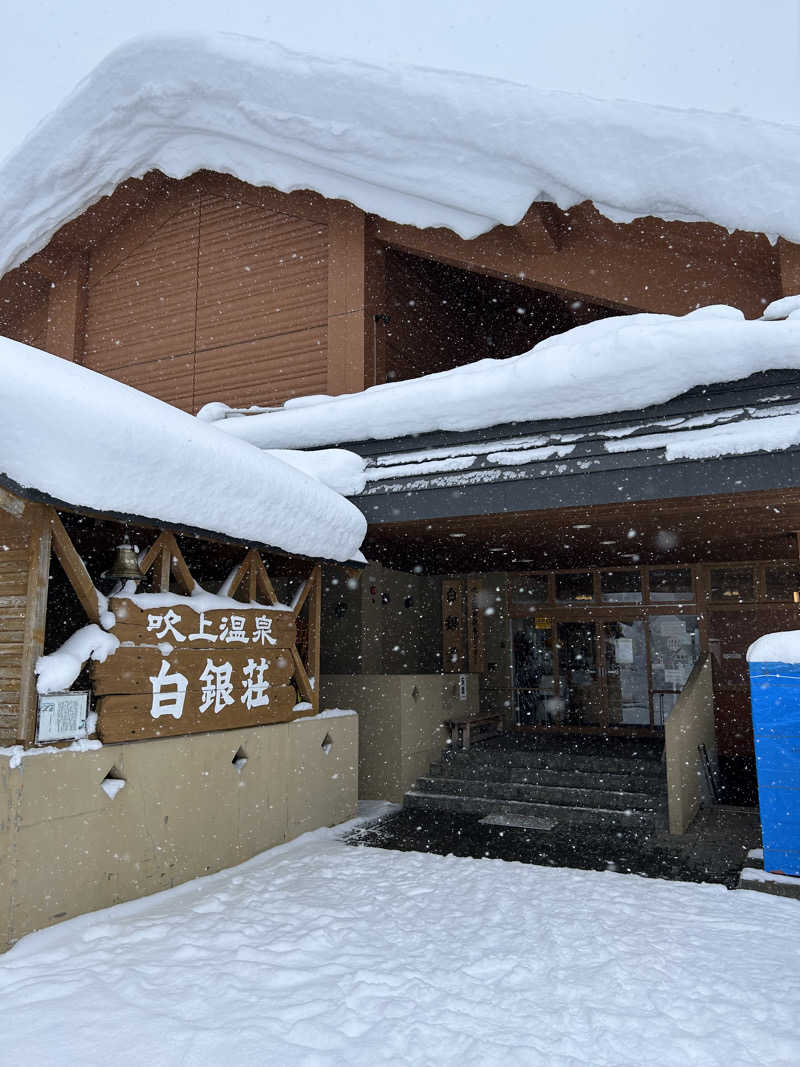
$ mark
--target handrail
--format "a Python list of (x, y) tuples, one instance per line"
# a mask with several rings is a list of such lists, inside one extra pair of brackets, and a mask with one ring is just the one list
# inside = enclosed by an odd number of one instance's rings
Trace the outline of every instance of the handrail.
[(711, 656), (706, 652), (696, 663), (665, 724), (665, 754), (666, 758), (669, 831), (672, 835), (684, 833), (700, 807), (704, 793), (704, 774), (699, 747), (703, 743), (714, 762), (716, 754)]

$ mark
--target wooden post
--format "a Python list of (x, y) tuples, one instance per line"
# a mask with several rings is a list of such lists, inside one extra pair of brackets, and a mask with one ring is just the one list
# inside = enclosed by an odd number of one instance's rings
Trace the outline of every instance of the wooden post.
[(328, 285), (328, 371), (327, 392), (332, 395), (362, 391), (368, 379), (367, 366), (371, 367), (371, 330), (367, 330), (366, 257), (365, 216), (361, 210), (344, 201), (332, 201), (329, 208), (328, 236), (329, 240)]
[(313, 697), (314, 713), (319, 713), (320, 667), (320, 655), (321, 643), (320, 639), (321, 621), (322, 585), (321, 566), (316, 565), (313, 570), (311, 578), (312, 587), (309, 603), (308, 624), (309, 628), (308, 649), (308, 666), (310, 674), (314, 681)]
[(71, 361), (81, 362), (83, 358), (88, 286), (88, 255), (82, 254), (75, 257), (62, 277), (52, 283), (48, 300), (48, 317), (44, 348), (49, 352)]
[[(158, 559), (159, 565), (156, 580), (159, 592), (168, 592), (172, 575), (186, 594), (191, 594), (196, 584), (183, 557), (174, 535), (169, 531), (163, 531), (147, 552), (141, 561), (140, 568), (145, 575)], [(236, 585), (243, 579), (239, 576)]]
[(782, 295), (794, 295), (800, 293), (800, 246), (787, 241), (783, 238), (778, 238), (777, 249), (780, 274), (780, 283)]
[(21, 675), (18, 743), (28, 744), (34, 741), (38, 700), (37, 695), (35, 669), (36, 661), (43, 652), (51, 549), (51, 509), (42, 504), (29, 504), (28, 508), (33, 520), (31, 535)]

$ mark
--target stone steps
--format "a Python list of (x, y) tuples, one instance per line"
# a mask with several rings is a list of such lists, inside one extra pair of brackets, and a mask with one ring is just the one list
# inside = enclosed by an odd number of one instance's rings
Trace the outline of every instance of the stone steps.
[(543, 786), (568, 785), (573, 788), (610, 790), (616, 792), (650, 793), (661, 795), (664, 789), (665, 773), (651, 774), (641, 774), (565, 769), (561, 770), (544, 767), (513, 766), (500, 767), (466, 764), (448, 760), (431, 764), (429, 777), (467, 780), (505, 782)]
[(596, 774), (632, 774), (663, 779), (665, 773), (663, 761), (649, 757), (635, 757), (631, 758), (568, 752), (505, 751), (501, 750), (487, 752), (485, 748), (475, 748), (462, 753), (447, 750), (441, 761), (442, 766), (454, 767), (467, 766), (479, 768), (489, 776), (493, 770), (510, 769), (534, 769), (539, 768), (554, 771), (559, 770)]
[(597, 788), (589, 789), (573, 787), (569, 785), (542, 785), (442, 777), (421, 777), (417, 781), (413, 789), (419, 793), (520, 801), (567, 807), (596, 808), (611, 810), (639, 810), (654, 811), (660, 807), (658, 798), (649, 793), (617, 791)]
[(664, 826), (666, 817), (666, 775), (663, 761), (654, 746), (573, 744), (567, 740), (560, 746), (549, 743), (540, 745), (478, 744), (465, 751), (448, 748), (406, 795), (404, 803), (409, 808), (479, 815), (522, 815), (549, 819), (561, 824), (578, 823), (657, 830)]
[(403, 806), (428, 811), (443, 811), (465, 814), (481, 814), (531, 815), (552, 820), (557, 823), (575, 823), (643, 829), (655, 831), (659, 827), (656, 813), (650, 811), (628, 810), (623, 811), (593, 807), (588, 808), (498, 799), (489, 797), (453, 795), (418, 791), (414, 789), (406, 793)]

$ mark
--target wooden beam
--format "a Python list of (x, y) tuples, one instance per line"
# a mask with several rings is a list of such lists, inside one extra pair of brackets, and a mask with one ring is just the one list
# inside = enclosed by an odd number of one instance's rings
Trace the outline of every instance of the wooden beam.
[(59, 280), (52, 282), (48, 302), (47, 326), (44, 346), (47, 351), (71, 361), (82, 362), (84, 348), (87, 301), (88, 258), (86, 254), (79, 254), (70, 263), (65, 273)]
[(311, 591), (311, 578), (304, 581), (296, 593), (291, 606), (292, 612), (295, 618), (298, 617)]
[(49, 519), (54, 547), (58, 558), (72, 586), (85, 613), (91, 622), (100, 624), (100, 616), (97, 591), (80, 556), (74, 546), (57, 513), (51, 509)]
[(31, 504), (30, 508), (35, 510), (31, 535), (21, 671), (19, 717), (17, 734), (19, 743), (30, 744), (35, 738), (38, 699), (36, 685), (35, 664), (43, 650), (49, 577), (52, 528), (50, 520), (55, 513), (50, 508), (40, 504)]
[(329, 241), (328, 288), (328, 394), (335, 395), (363, 390), (367, 374), (368, 354), (371, 350), (371, 332), (366, 327), (367, 310), (365, 249), (366, 245), (365, 216), (361, 210), (344, 201), (331, 201), (329, 205), (328, 235)]
[(18, 518), (22, 517), (25, 511), (26, 501), (0, 486), (0, 508), (15, 517)]
[(320, 565), (316, 565), (313, 569), (310, 581), (312, 586), (308, 617), (308, 667), (314, 682), (314, 697), (312, 701), (316, 714), (319, 710), (320, 666), (322, 581)]
[(483, 236), (467, 241), (445, 228), (422, 229), (372, 218), (368, 233), (391, 247), (515, 283), (623, 310), (640, 310), (683, 315), (700, 304), (719, 302), (742, 308), (747, 316), (761, 315), (763, 301), (780, 295), (775, 252), (761, 235), (728, 235), (718, 227), (644, 219), (631, 224), (614, 224), (586, 203), (562, 214), (556, 228), (553, 205), (535, 204), (516, 227), (499, 226)]
[(165, 531), (161, 534), (164, 544), (169, 547), (172, 572), (178, 584), (187, 595), (191, 594), (197, 584), (188, 567), (172, 531)]
[(295, 670), (295, 677), (302, 697), (316, 708), (318, 701), (315, 688), (311, 685), (310, 680), (297, 648), (293, 647), (291, 652)]
[(240, 586), (247, 576), (250, 569), (250, 551), (248, 551), (244, 558), (235, 571), (224, 580), (220, 587), (219, 594), (233, 598)]
[(260, 588), (267, 601), (270, 605), (274, 605), (279, 602), (266, 568), (260, 555), (257, 550), (252, 550), (254, 554), (254, 566), (250, 570), (254, 570), (256, 575), (257, 587)]

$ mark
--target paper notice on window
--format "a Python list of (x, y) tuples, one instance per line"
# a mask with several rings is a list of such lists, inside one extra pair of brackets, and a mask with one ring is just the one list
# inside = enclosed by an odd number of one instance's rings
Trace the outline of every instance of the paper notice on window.
[(688, 676), (686, 672), (682, 669), (678, 668), (679, 669), (665, 669), (664, 674), (664, 682), (669, 685), (674, 685), (682, 688)]
[(617, 638), (615, 641), (615, 647), (616, 661), (617, 665), (630, 665), (634, 663), (633, 638)]

